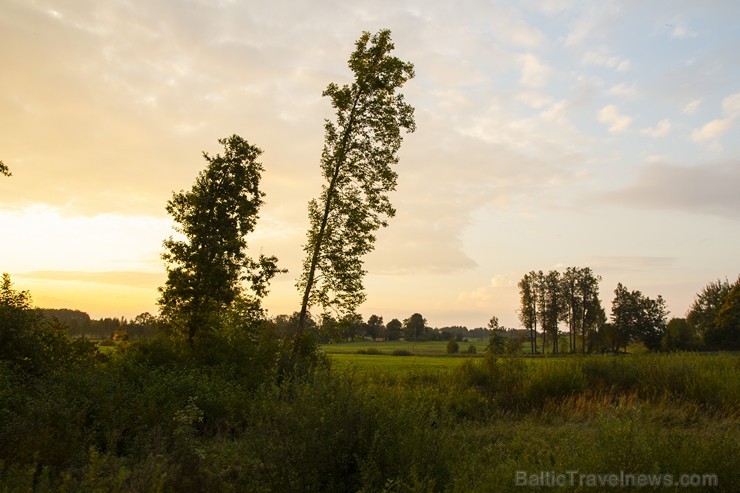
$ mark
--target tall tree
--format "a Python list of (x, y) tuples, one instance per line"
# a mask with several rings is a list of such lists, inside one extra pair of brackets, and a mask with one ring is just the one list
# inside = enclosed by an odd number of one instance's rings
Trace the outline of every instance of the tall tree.
[(579, 282), (581, 274), (581, 269), (574, 267), (568, 267), (562, 275), (560, 280), (563, 305), (562, 312), (562, 320), (567, 324), (569, 332), (568, 335), (569, 349), (572, 354), (576, 351), (576, 343), (578, 331), (582, 321), (582, 307), (581, 298), (579, 290)]
[[(717, 317), (726, 297), (734, 287), (726, 278), (724, 281), (718, 280), (710, 282), (697, 294), (687, 314), (687, 322), (692, 330), (699, 334), (706, 340), (706, 334), (710, 333), (716, 329)], [(740, 284), (740, 278), (733, 284)], [(710, 334), (709, 339), (713, 338)]]
[(418, 341), (419, 337), (424, 335), (427, 329), (427, 321), (420, 313), (415, 313), (408, 318), (404, 320), (403, 325), (406, 339), (410, 339), (414, 341)]
[[(559, 353), (559, 321), (563, 319), (564, 305), (561, 286), (561, 277), (558, 271), (554, 270), (549, 272), (541, 278), (540, 295), (540, 317), (543, 333), (549, 334), (552, 339), (553, 353)], [(544, 351), (544, 341), (543, 343), (543, 353)]]
[(532, 271), (523, 276), (518, 284), (520, 293), (520, 303), (519, 318), (523, 326), (530, 331), (530, 336), (531, 354), (537, 354), (537, 312), (538, 302), (536, 285), (537, 273)]
[(159, 303), (162, 314), (176, 333), (183, 333), (192, 347), (197, 334), (219, 325), (219, 317), (239, 296), (247, 296), (243, 290), (242, 281), (250, 281), (253, 295), (247, 298), (255, 309), (259, 312), (259, 299), (266, 294), (270, 279), (279, 271), (276, 258), (261, 255), (257, 261), (248, 256), (245, 236), (254, 230), (264, 194), (259, 187), (263, 166), (256, 160), (262, 151), (237, 135), (218, 140), (224, 147), (224, 153), (213, 156), (203, 153), (208, 166), (198, 176), (191, 191), (175, 193), (165, 208), (177, 224), (176, 229), (183, 239), (170, 238), (164, 241), (165, 252), (162, 256), (165, 261), (168, 276), (165, 285), (161, 287)]
[(735, 351), (740, 350), (740, 281), (735, 283), (732, 289), (723, 299), (723, 303), (718, 312), (715, 322), (715, 327), (705, 334), (705, 339), (708, 345), (719, 349)]
[(318, 304), (325, 308), (332, 307), (342, 313), (352, 313), (365, 299), (363, 283), (364, 271), (362, 257), (374, 249), (375, 231), (387, 225), (387, 219), (396, 213), (387, 195), (396, 188), (397, 174), (392, 167), (398, 162), (398, 153), (402, 140), (401, 130), (415, 131), (414, 111), (398, 90), (414, 76), (413, 65), (391, 55), (394, 48), (389, 30), (382, 30), (373, 35), (365, 31), (357, 42), (348, 64), (354, 75), (354, 81), (349, 85), (330, 84), (322, 95), (330, 97), (337, 119), (325, 122), (325, 141), (321, 161), (321, 170), (325, 180), (320, 197), (311, 201), (308, 206), (310, 225), (304, 249), (306, 256), (298, 287), (304, 292), (292, 356), (294, 361), (310, 306)]
[(383, 321), (383, 318), (384, 317), (372, 314), (368, 319), (366, 325), (366, 330), (368, 335), (374, 339), (382, 337), (386, 337), (385, 331), (386, 331)]
[(615, 291), (615, 297), (612, 303), (612, 322), (615, 333), (612, 350), (616, 350), (623, 346), (626, 353), (628, 343), (635, 341), (642, 341), (651, 350), (660, 349), (662, 337), (665, 333), (666, 323), (668, 312), (665, 306), (665, 301), (660, 295), (654, 300), (643, 295), (639, 290), (630, 291), (619, 282)]
[(612, 350), (616, 351), (623, 346), (626, 353), (627, 344), (635, 338), (637, 333), (640, 317), (640, 304), (639, 300), (642, 296), (639, 291), (630, 291), (623, 285), (619, 282), (614, 292), (615, 297), (612, 302), (612, 313), (611, 317), (614, 331), (614, 335), (612, 339)]
[(402, 333), (403, 325), (401, 321), (395, 318), (386, 324), (387, 336), (388, 334), (388, 339), (394, 341), (398, 340), (402, 337)]
[(506, 340), (502, 334), (504, 330), (500, 325), (498, 319), (494, 314), (486, 326), (491, 330), (489, 338), (489, 343), (486, 348), (486, 351), (492, 354), (504, 354), (506, 347)]
[(9, 176), (11, 176), (11, 172), (10, 172), (8, 167), (0, 160), (0, 175)]
[(580, 323), (581, 333), (581, 345), (582, 353), (586, 352), (587, 333), (595, 331), (599, 323), (604, 323), (605, 319), (605, 313), (599, 298), (599, 284), (601, 277), (593, 274), (592, 270), (588, 267), (580, 269), (577, 279), (577, 291), (580, 297), (580, 309), (581, 319)]

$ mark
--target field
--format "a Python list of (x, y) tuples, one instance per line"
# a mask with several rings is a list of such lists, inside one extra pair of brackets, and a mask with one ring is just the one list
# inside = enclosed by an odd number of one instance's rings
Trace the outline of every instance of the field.
[(631, 490), (666, 491), (666, 485), (694, 484), (693, 491), (740, 492), (737, 458), (740, 454), (740, 354), (645, 354), (542, 357), (494, 357), (483, 355), (484, 343), (477, 343), (476, 355), (446, 355), (446, 342), (341, 343), (321, 347), (332, 363), (327, 370), (319, 358), (303, 377), (284, 379), (270, 371), (278, 365), (276, 347), (263, 340), (261, 347), (216, 340), (201, 353), (192, 353), (171, 341), (154, 339), (111, 346), (101, 360), (85, 360), (30, 378), (6, 366), (0, 366), (0, 491), (302, 491), (423, 492), (622, 491), (602, 482), (614, 480), (630, 487), (647, 480), (662, 482)]
[[(371, 369), (389, 371), (424, 371), (447, 370), (459, 366), (461, 362), (467, 359), (480, 357), (486, 343), (474, 343), (477, 348), (477, 354), (465, 354), (447, 355), (446, 350), (446, 342), (434, 341), (428, 341), (415, 343), (402, 341), (384, 342), (367, 342), (353, 342), (322, 345), (321, 349), (331, 358), (332, 367), (340, 371), (363, 369)], [(404, 355), (394, 355), (394, 352), (404, 352)], [(470, 343), (460, 343), (466, 348)]]

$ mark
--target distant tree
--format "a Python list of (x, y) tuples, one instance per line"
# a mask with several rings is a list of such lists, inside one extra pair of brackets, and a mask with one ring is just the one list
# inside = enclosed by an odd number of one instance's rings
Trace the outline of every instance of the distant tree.
[(708, 345), (719, 349), (736, 351), (740, 349), (740, 282), (736, 282), (731, 291), (724, 297), (722, 305), (716, 317), (715, 327), (710, 331), (705, 333), (705, 340)]
[(631, 292), (619, 282), (614, 292), (615, 297), (612, 303), (612, 323), (614, 330), (613, 337), (610, 338), (612, 343), (612, 350), (617, 351), (620, 347), (624, 347), (625, 352), (629, 343), (636, 338), (640, 321), (640, 300), (641, 294), (639, 291), (635, 292)]
[[(203, 153), (208, 166), (199, 174), (191, 191), (175, 193), (167, 205), (167, 212), (172, 216), (183, 239), (170, 238), (164, 241), (165, 252), (162, 256), (165, 261), (168, 276), (165, 285), (160, 290), (159, 306), (163, 317), (177, 334), (183, 334), (192, 347), (197, 334), (219, 327), (222, 314), (240, 295), (247, 297), (254, 309), (259, 313), (259, 299), (266, 294), (270, 279), (279, 271), (276, 258), (262, 255), (256, 261), (247, 255), (246, 235), (254, 230), (264, 194), (259, 187), (263, 166), (256, 160), (262, 151), (237, 135), (218, 140), (224, 147), (224, 154), (213, 156)], [(243, 280), (251, 283), (252, 295), (248, 295), (242, 287)]]
[(0, 284), (0, 363), (7, 363), (25, 372), (36, 374), (44, 373), (60, 367), (90, 360), (96, 352), (95, 345), (83, 338), (72, 340), (66, 335), (66, 328), (57, 321), (45, 317), (41, 311), (33, 308), (30, 293), (26, 291), (18, 291), (14, 289), (9, 275), (3, 272)]
[[(688, 311), (686, 319), (689, 326), (701, 336), (704, 337), (706, 332), (710, 332), (716, 328), (716, 324), (717, 316), (724, 302), (725, 297), (729, 294), (734, 286), (726, 278), (724, 281), (718, 280), (710, 282), (698, 293)], [(739, 283), (740, 279), (735, 284)]]
[(83, 336), (90, 335), (91, 321), (89, 314), (78, 310), (62, 309), (39, 309), (40, 313), (49, 320), (55, 320), (66, 329), (69, 336)]
[(457, 341), (453, 338), (448, 341), (446, 348), (447, 353), (450, 354), (455, 354), (459, 352), (459, 345)]
[(389, 30), (382, 30), (374, 35), (364, 32), (356, 44), (356, 48), (349, 60), (349, 66), (354, 74), (354, 83), (340, 87), (332, 82), (322, 94), (329, 97), (336, 112), (336, 121), (325, 121), (325, 143), (321, 161), (322, 174), (326, 181), (319, 198), (309, 203), (310, 226), (304, 248), (306, 255), (298, 286), (304, 293), (291, 359), (295, 359), (309, 306), (318, 304), (324, 307), (332, 306), (343, 313), (353, 312), (365, 299), (363, 277), (365, 273), (362, 257), (374, 249), (375, 231), (388, 225), (386, 218), (396, 215), (387, 194), (396, 188), (397, 174), (392, 168), (398, 161), (398, 152), (402, 141), (401, 130), (412, 132), (415, 128), (412, 108), (398, 91), (414, 74), (412, 65), (390, 55), (394, 47)]
[(405, 338), (408, 340), (416, 341), (425, 334), (427, 327), (427, 321), (420, 313), (415, 313), (408, 318), (404, 320), (403, 325)]
[(385, 331), (386, 331), (385, 327), (383, 323), (383, 316), (371, 315), (368, 319), (366, 325), (366, 329), (368, 336), (374, 339), (386, 337)]
[(387, 334), (388, 340), (394, 341), (400, 339), (403, 335), (403, 325), (401, 321), (394, 318), (386, 325)]
[[(559, 353), (559, 323), (564, 317), (564, 308), (565, 310), (564, 297), (562, 294), (561, 276), (558, 271), (554, 270), (549, 272), (542, 278), (539, 297), (540, 301), (540, 313), (541, 325), (543, 332), (549, 335), (552, 341), (552, 353)], [(543, 352), (545, 351), (544, 342), (543, 343)]]
[(576, 344), (578, 332), (582, 321), (582, 314), (581, 297), (578, 288), (578, 283), (580, 275), (580, 269), (576, 267), (568, 267), (561, 276), (560, 285), (563, 305), (561, 313), (562, 321), (565, 322), (568, 328), (568, 350), (572, 353), (576, 352)]
[(500, 325), (497, 316), (492, 316), (488, 323), (488, 328), (490, 329), (489, 342), (486, 348), (486, 351), (492, 354), (503, 354), (506, 349), (506, 339), (503, 335), (504, 330)]
[(651, 350), (660, 349), (663, 336), (665, 332), (667, 313), (664, 299), (660, 295), (654, 300), (644, 296), (640, 291), (630, 291), (619, 282), (615, 292), (615, 297), (612, 303), (612, 323), (615, 335), (612, 337), (613, 351), (623, 346), (626, 352), (628, 344), (633, 341), (642, 341)]
[(523, 276), (518, 284), (520, 295), (520, 303), (519, 318), (523, 326), (530, 331), (531, 354), (537, 354), (537, 312), (538, 308), (537, 287), (537, 274), (534, 270)]
[(661, 341), (661, 346), (663, 350), (669, 351), (686, 350), (699, 348), (700, 340), (685, 318), (671, 318), (667, 324), (664, 336)]
[(562, 287), (565, 317), (569, 327), (569, 347), (571, 352), (575, 352), (577, 348), (577, 341), (578, 333), (581, 332), (581, 352), (585, 354), (586, 348), (587, 331), (592, 330), (596, 323), (602, 318), (603, 310), (598, 296), (601, 277), (594, 274), (589, 267), (584, 268), (570, 267), (562, 275)]
[(644, 296), (642, 300), (643, 306), (643, 319), (639, 330), (638, 337), (650, 351), (656, 351), (661, 349), (661, 342), (666, 330), (668, 312), (666, 308), (665, 300), (659, 295), (655, 300)]
[(0, 160), (0, 175), (9, 176), (13, 175), (12, 174), (7, 166)]

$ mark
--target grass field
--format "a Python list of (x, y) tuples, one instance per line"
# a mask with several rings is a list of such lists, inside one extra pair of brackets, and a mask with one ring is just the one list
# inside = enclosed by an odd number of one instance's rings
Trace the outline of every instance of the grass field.
[[(404, 350), (409, 351), (416, 356), (448, 356), (446, 351), (447, 341), (425, 341), (421, 342), (403, 341), (387, 341), (383, 342), (363, 341), (358, 342), (347, 342), (321, 345), (321, 349), (326, 353), (331, 355), (338, 354), (358, 353), (358, 351), (362, 351), (373, 350), (382, 352), (384, 354), (390, 354), (394, 351), (399, 350)], [(460, 354), (454, 356), (462, 356), (471, 344), (475, 346), (477, 353), (483, 353), (489, 341), (484, 341), (460, 342)]]

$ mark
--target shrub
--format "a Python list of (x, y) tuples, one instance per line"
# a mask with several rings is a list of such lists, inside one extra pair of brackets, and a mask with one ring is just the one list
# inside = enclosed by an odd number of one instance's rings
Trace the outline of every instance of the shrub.
[(413, 354), (412, 352), (404, 349), (395, 349), (391, 354), (391, 355), (396, 356), (412, 356)]
[(449, 340), (446, 347), (446, 352), (449, 354), (455, 354), (459, 352), (459, 344), (454, 338)]

